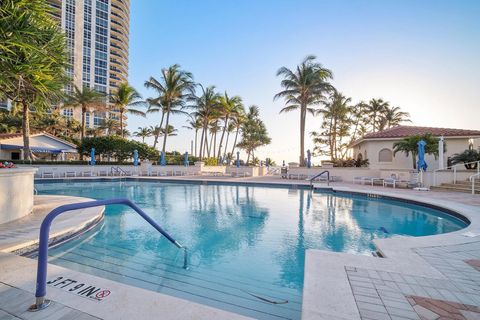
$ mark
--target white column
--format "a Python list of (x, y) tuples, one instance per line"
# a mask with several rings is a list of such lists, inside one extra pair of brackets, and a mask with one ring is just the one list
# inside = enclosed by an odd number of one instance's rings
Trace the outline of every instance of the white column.
[(439, 142), (438, 148), (439, 156), (439, 168), (440, 170), (444, 169), (444, 138), (445, 137), (441, 136)]

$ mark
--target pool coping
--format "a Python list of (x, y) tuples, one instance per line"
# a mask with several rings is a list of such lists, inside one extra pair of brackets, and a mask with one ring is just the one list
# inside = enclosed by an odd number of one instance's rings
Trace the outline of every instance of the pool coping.
[[(430, 199), (419, 195), (398, 193), (393, 190), (360, 190), (354, 186), (331, 186), (321, 189), (325, 191), (379, 197), (412, 203), (438, 209), (448, 214), (468, 220), (469, 225), (460, 230), (443, 234), (419, 237), (411, 237), (397, 236), (387, 239), (377, 239), (373, 241), (377, 249), (385, 258), (379, 258), (311, 249), (306, 250), (305, 272), (302, 309), (302, 319), (361, 319), (345, 271), (345, 267), (361, 267), (374, 268), (391, 272), (400, 272), (414, 275), (435, 277), (442, 280), (445, 276), (430, 265), (413, 251), (417, 248), (459, 244), (480, 241), (479, 237), (467, 237), (465, 233), (480, 234), (480, 218), (477, 207), (447, 200)], [(153, 177), (96, 177), (77, 179), (43, 179), (34, 181), (37, 183), (95, 181), (142, 181), (172, 183), (186, 183), (203, 184), (260, 186), (271, 187), (310, 189), (310, 185), (302, 181), (294, 182), (264, 182), (252, 181), (204, 179), (198, 180), (188, 179), (173, 179)]]

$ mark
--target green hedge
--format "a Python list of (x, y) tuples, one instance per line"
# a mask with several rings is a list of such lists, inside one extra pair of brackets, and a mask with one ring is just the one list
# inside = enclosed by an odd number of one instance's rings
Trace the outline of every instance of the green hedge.
[(158, 161), (159, 157), (159, 152), (155, 149), (147, 145), (147, 144), (132, 140), (128, 140), (118, 136), (103, 136), (101, 137), (89, 137), (85, 138), (78, 148), (78, 152), (82, 155), (89, 156), (92, 148), (95, 148), (95, 154), (116, 159), (120, 162), (133, 157), (134, 150), (138, 151), (139, 159), (148, 159), (152, 161)]

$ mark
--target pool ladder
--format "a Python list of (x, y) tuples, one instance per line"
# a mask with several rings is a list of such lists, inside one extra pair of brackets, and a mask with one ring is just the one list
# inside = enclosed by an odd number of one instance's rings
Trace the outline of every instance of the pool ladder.
[(182, 246), (179, 242), (174, 239), (165, 231), (149, 216), (140, 208), (134, 203), (127, 199), (110, 199), (108, 200), (100, 200), (69, 204), (60, 206), (52, 210), (43, 220), (40, 228), (38, 258), (36, 287), (35, 296), (35, 303), (29, 307), (28, 311), (38, 311), (47, 308), (50, 304), (50, 300), (46, 299), (46, 281), (48, 261), (48, 243), (50, 227), (53, 220), (59, 215), (68, 211), (115, 204), (120, 204), (129, 206), (160, 233), (179, 249), (183, 249), (184, 258), (183, 261), (183, 268), (188, 270), (188, 251), (187, 247)]

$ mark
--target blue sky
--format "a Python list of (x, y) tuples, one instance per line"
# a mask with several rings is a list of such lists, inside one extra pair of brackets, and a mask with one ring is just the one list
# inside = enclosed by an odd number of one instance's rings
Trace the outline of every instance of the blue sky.
[[(131, 5), (130, 63), (129, 82), (146, 97), (155, 94), (144, 88), (143, 83), (150, 76), (159, 77), (161, 68), (177, 63), (194, 74), (195, 80), (205, 85), (215, 85), (219, 91), (241, 96), (247, 106), (253, 104), (258, 105), (272, 139), (272, 144), (259, 150), (259, 157), (264, 158), (269, 156), (278, 161), (297, 161), (299, 146), (299, 116), (297, 112), (279, 114), (283, 101), (273, 101), (273, 97), (280, 89), (280, 79), (274, 75), (280, 66), (294, 68), (307, 54), (314, 54), (323, 65), (333, 71), (335, 88), (356, 101), (382, 98), (410, 113), (414, 125), (480, 129), (480, 1), (449, 0), (397, 1), (245, 0), (241, 1), (209, 0), (164, 0), (160, 1), (132, 0)], [(179, 130), (179, 136), (168, 139), (167, 150), (188, 151), (194, 134), (183, 127), (186, 117), (177, 116), (171, 121)], [(159, 115), (153, 114), (146, 119), (129, 116), (129, 129), (132, 133), (140, 126), (159, 124)], [(307, 132), (316, 130), (320, 123), (320, 118), (308, 117)], [(311, 140), (307, 138), (306, 147), (312, 148)]]

